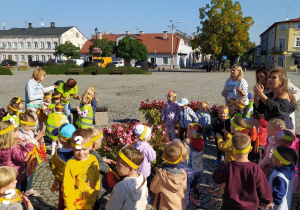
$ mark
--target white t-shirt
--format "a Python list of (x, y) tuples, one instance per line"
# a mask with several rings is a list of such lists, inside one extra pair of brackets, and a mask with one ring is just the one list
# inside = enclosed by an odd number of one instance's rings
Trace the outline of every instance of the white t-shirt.
[[(246, 80), (242, 78), (240, 81), (232, 81), (232, 79), (230, 78), (228, 78), (225, 83), (225, 85), (223, 91), (225, 91), (227, 94), (227, 99), (231, 99), (230, 98), (238, 100), (238, 99), (242, 98), (245, 102), (245, 103), (247, 106), (249, 102), (248, 97), (248, 84)], [(240, 95), (237, 91), (238, 86), (239, 87), (241, 87), (243, 91), (246, 95), (247, 96), (241, 97)]]

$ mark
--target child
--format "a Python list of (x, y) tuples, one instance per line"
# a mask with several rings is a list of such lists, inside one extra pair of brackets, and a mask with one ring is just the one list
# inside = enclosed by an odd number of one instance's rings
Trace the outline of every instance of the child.
[(265, 156), (259, 163), (259, 165), (264, 171), (266, 173), (268, 172), (271, 161), (273, 150), (276, 146), (280, 146), (281, 145), (276, 145), (275, 140), (276, 137), (281, 130), (286, 129), (285, 123), (283, 120), (279, 119), (273, 119), (268, 122), (267, 123), (267, 132), (269, 136), (268, 139), (268, 143), (265, 148)]
[(233, 153), (232, 140), (232, 135), (234, 135), (238, 132), (243, 132), (247, 134), (248, 132), (247, 127), (247, 123), (245, 119), (243, 118), (238, 117), (230, 120), (231, 125), (230, 128), (231, 134), (226, 130), (224, 129), (222, 130), (225, 136), (226, 136), (226, 140), (224, 141), (222, 136), (218, 133), (216, 135), (218, 144), (218, 148), (222, 151), (225, 152), (225, 156), (224, 160), (225, 164), (226, 162), (235, 160), (235, 157)]
[(81, 109), (80, 110), (78, 106), (77, 105), (76, 109), (78, 113), (78, 118), (76, 122), (76, 124), (78, 127), (83, 129), (93, 127), (93, 110), (91, 105), (92, 97), (92, 96), (87, 93), (84, 93), (82, 96), (82, 101), (83, 105)]
[(30, 143), (26, 143), (21, 146), (17, 140), (19, 133), (15, 122), (14, 124), (9, 121), (1, 122), (0, 123), (0, 166), (8, 166), (12, 167), (18, 171), (18, 174), (16, 178), (17, 180), (17, 189), (21, 190), (21, 184), (24, 180), (25, 178), (25, 174), (23, 173), (25, 169), (25, 164), (28, 159), (26, 157), (29, 152), (34, 148), (34, 144)]
[(269, 181), (270, 187), (271, 187), (274, 204), (274, 209), (290, 209), (291, 205), (292, 197), (293, 183), (293, 179), (295, 175), (294, 167), (297, 162), (297, 154), (293, 149), (285, 147), (280, 146), (274, 149), (272, 159), (272, 163), (275, 167), (275, 168), (270, 176)]
[(223, 131), (224, 129), (228, 131), (230, 128), (230, 120), (228, 119), (228, 115), (229, 111), (227, 106), (226, 105), (224, 106), (219, 106), (218, 109), (219, 116), (217, 120), (213, 123), (210, 135), (210, 138), (214, 138), (215, 137), (215, 143), (217, 147), (217, 158), (214, 163), (214, 165), (219, 165), (221, 162), (221, 157), (223, 152), (218, 148), (218, 145), (217, 138), (215, 135), (218, 133), (225, 139), (225, 135)]
[(19, 190), (15, 189), (17, 181), (16, 182), (17, 172), (14, 168), (6, 166), (0, 166), (0, 209), (3, 210), (23, 210), (23, 209), (22, 205), (17, 201), (21, 200), (24, 203), (27, 210), (33, 210), (33, 207), (29, 199), (28, 199), (26, 194), (21, 194)]
[(248, 98), (249, 102), (248, 105), (246, 105), (243, 112), (243, 116), (247, 119), (250, 119), (250, 117), (253, 113), (253, 107), (252, 94), (248, 92)]
[(89, 153), (92, 147), (93, 142), (91, 140), (91, 132), (85, 129), (77, 129), (73, 134), (71, 140), (71, 144), (74, 155), (66, 164), (63, 177), (63, 182), (62, 189), (65, 206), (69, 209), (92, 209), (98, 197), (99, 192), (100, 188), (100, 182), (99, 167), (98, 162), (95, 156), (90, 154)]
[(60, 93), (56, 92), (55, 91), (52, 95), (52, 98), (51, 103), (49, 107), (52, 111), (54, 109), (56, 104), (61, 103), (60, 97)]
[[(95, 115), (97, 107), (97, 103), (98, 101), (96, 97), (96, 93), (94, 88), (92, 86), (88, 86), (90, 87), (84, 92), (86, 93), (92, 97), (91, 105), (93, 110), (93, 124), (95, 124)], [(82, 103), (81, 102), (79, 108), (82, 108), (84, 104)]]
[(19, 114), (21, 113), (24, 106), (24, 102), (20, 97), (16, 96), (10, 101), (10, 103), (7, 108), (7, 116), (3, 117), (2, 121), (10, 121), (11, 118), (13, 118), (17, 124), (18, 126), (19, 124)]
[(166, 131), (169, 138), (169, 139), (174, 140), (175, 138), (175, 132), (176, 122), (180, 121), (179, 120), (179, 107), (177, 103), (176, 102), (175, 103), (177, 94), (172, 90), (171, 89), (168, 93), (167, 98), (168, 102), (166, 103), (165, 104), (162, 110), (162, 123), (163, 121), (166, 125)]
[(237, 101), (236, 112), (235, 116), (238, 117), (243, 117), (244, 109), (246, 105), (244, 100), (242, 99), (238, 99)]
[[(51, 106), (50, 108), (52, 99), (52, 94), (49, 92), (45, 92), (44, 95), (44, 100), (42, 106), (43, 109), (47, 116), (48, 116), (51, 111)], [(52, 108), (54, 108), (53, 106)]]
[(45, 136), (45, 130), (40, 130), (35, 136), (34, 131), (36, 123), (35, 115), (34, 111), (30, 110), (28, 110), (24, 113), (20, 113), (19, 118), (20, 118), (19, 137), (20, 141), (24, 143), (32, 143), (35, 145), (32, 151), (28, 154), (29, 156), (29, 160), (26, 164), (26, 168), (25, 175), (26, 173), (26, 178), (22, 184), (22, 190), (23, 191), (25, 191), (25, 189), (23, 190), (26, 186), (26, 193), (26, 194), (34, 196), (38, 196), (39, 192), (33, 189), (32, 186), (33, 179), (36, 166), (37, 166), (37, 162), (41, 164), (42, 158), (46, 161), (47, 161), (46, 156), (46, 149), (43, 140), (43, 136)]
[(234, 135), (232, 139), (233, 151), (236, 157), (235, 161), (230, 161), (219, 167), (213, 174), (213, 179), (217, 184), (221, 184), (225, 183), (225, 187), (223, 197), (223, 209), (258, 209), (260, 200), (267, 205), (267, 209), (271, 206), (273, 201), (270, 187), (266, 178), (263, 172), (258, 165), (248, 160), (248, 154), (251, 149), (251, 141), (250, 137), (246, 134), (239, 132)]
[(195, 113), (188, 105), (189, 102), (188, 101), (186, 98), (181, 98), (178, 104), (180, 108), (179, 116), (180, 122), (180, 140), (182, 140), (186, 137), (187, 131), (187, 129), (190, 123), (194, 122), (198, 122), (198, 119)]
[(103, 138), (103, 132), (101, 127), (99, 128), (88, 128), (88, 129), (91, 133), (91, 137), (92, 137), (91, 141), (93, 142), (92, 147), (90, 151), (90, 154), (94, 155), (97, 158), (100, 170), (100, 186), (101, 186), (98, 198), (100, 198), (110, 189), (108, 184), (106, 180), (106, 173), (107, 175), (110, 171), (111, 170), (108, 164), (116, 164), (116, 162), (105, 157), (104, 158), (96, 151), (101, 147), (101, 143)]
[(73, 149), (72, 151), (71, 144), (71, 137), (75, 130), (75, 128), (72, 124), (66, 123), (61, 125), (58, 129), (54, 129), (51, 134), (53, 135), (51, 136), (58, 136), (58, 140), (62, 146), (62, 148), (58, 148), (55, 153), (52, 157), (50, 161), (50, 164), (52, 172), (55, 178), (51, 188), (51, 192), (58, 191), (59, 193), (58, 208), (56, 209), (61, 210), (65, 209), (64, 202), (62, 192), (62, 185), (64, 169), (67, 161), (74, 156)]
[(163, 152), (162, 158), (167, 164), (162, 168), (155, 168), (156, 174), (152, 180), (150, 185), (150, 189), (153, 193), (158, 194), (158, 198), (156, 200), (155, 206), (159, 209), (181, 209), (186, 210), (186, 202), (185, 198), (187, 193), (187, 175), (184, 169), (180, 168), (178, 165), (182, 160), (182, 145), (176, 142), (173, 142), (166, 145)]
[(138, 140), (134, 145), (134, 148), (138, 149), (144, 156), (144, 159), (137, 170), (137, 172), (143, 174), (145, 177), (146, 178), (150, 175), (151, 171), (151, 162), (155, 160), (156, 158), (156, 153), (153, 149), (149, 144), (148, 142), (150, 141), (151, 137), (151, 130), (149, 127), (142, 125), (137, 125), (136, 127), (135, 125), (134, 131), (135, 135), (139, 138), (139, 142)]
[(146, 209), (147, 203), (148, 191), (146, 178), (141, 174), (136, 171), (139, 166), (143, 161), (144, 157), (142, 153), (136, 149), (129, 146), (127, 146), (119, 151), (116, 160), (116, 169), (120, 176), (126, 176), (122, 181), (116, 184), (111, 194), (111, 196), (104, 209), (110, 210), (128, 209), (139, 209), (143, 210)]
[(211, 123), (211, 118), (210, 114), (205, 110), (207, 110), (208, 102), (204, 101), (200, 101), (202, 102), (199, 105), (199, 111), (198, 109), (195, 113), (198, 119), (198, 122), (200, 126), (201, 126), (203, 131), (202, 134), (205, 142), (207, 139), (207, 133), (210, 127)]
[(228, 99), (226, 103), (226, 107), (227, 106), (229, 111), (228, 116), (230, 120), (235, 117), (236, 113), (237, 115), (236, 111), (237, 103), (235, 99)]
[[(59, 128), (62, 124), (67, 123), (69, 123), (67, 117), (64, 113), (64, 106), (60, 103), (59, 103), (55, 105), (54, 112), (51, 112), (48, 117), (46, 125), (46, 135), (50, 138), (52, 139), (52, 146), (51, 155), (54, 155), (55, 151), (55, 148), (58, 140), (58, 136), (55, 136), (51, 135), (51, 133), (54, 129)], [(60, 142), (58, 142), (58, 148), (61, 148), (62, 146)]]

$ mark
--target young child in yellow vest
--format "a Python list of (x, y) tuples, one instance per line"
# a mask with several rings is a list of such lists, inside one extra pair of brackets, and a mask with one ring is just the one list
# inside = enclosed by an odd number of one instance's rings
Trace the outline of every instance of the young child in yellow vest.
[(0, 166), (0, 178), (1, 176), (0, 183), (0, 209), (3, 210), (23, 210), (22, 206), (19, 202), (20, 200), (24, 203), (27, 210), (33, 210), (33, 207), (30, 201), (24, 193), (22, 195), (20, 191), (16, 189), (16, 182), (17, 172), (14, 168), (6, 166)]
[(62, 190), (63, 194), (64, 202), (66, 209), (93, 209), (94, 206), (97, 199), (100, 188), (100, 180), (99, 167), (98, 162), (95, 156), (89, 153), (91, 149), (93, 144), (91, 132), (86, 129), (77, 129), (73, 134), (71, 140), (71, 144), (74, 155), (66, 164), (63, 177), (63, 181)]
[(51, 107), (52, 95), (50, 92), (45, 92), (44, 94), (44, 98), (43, 102), (42, 107), (47, 116), (48, 116), (51, 111), (52, 107), (53, 108), (56, 106), (54, 105), (53, 107), (53, 104), (51, 109)]
[(52, 172), (55, 177), (55, 179), (51, 188), (51, 192), (58, 191), (59, 193), (59, 197), (57, 210), (63, 210), (65, 209), (63, 197), (61, 187), (62, 189), (63, 174), (65, 167), (67, 161), (74, 156), (74, 153), (71, 146), (71, 138), (75, 130), (75, 128), (72, 124), (66, 123), (62, 125), (57, 129), (54, 129), (51, 134), (54, 136), (58, 136), (59, 141), (62, 145), (63, 147), (56, 150), (55, 154), (51, 157), (50, 164)]
[(77, 106), (76, 109), (78, 113), (78, 118), (76, 122), (76, 125), (80, 128), (84, 129), (88, 128), (93, 127), (93, 109), (91, 105), (92, 97), (89, 93), (85, 92), (82, 96), (82, 101), (83, 105), (81, 109)]
[(64, 113), (64, 106), (60, 103), (59, 103), (55, 105), (54, 112), (51, 112), (48, 117), (46, 125), (46, 135), (50, 138), (52, 139), (52, 146), (51, 155), (54, 155), (55, 151), (56, 144), (58, 143), (58, 148), (61, 148), (62, 146), (60, 142), (59, 144), (58, 140), (58, 136), (55, 136), (51, 135), (51, 133), (54, 129), (59, 128), (62, 124), (67, 123), (69, 123), (67, 117)]
[(7, 107), (7, 116), (3, 117), (2, 121), (8, 121), (12, 118), (14, 119), (18, 126), (19, 124), (19, 114), (21, 113), (24, 106), (24, 102), (20, 97), (16, 96), (10, 101), (10, 102), (8, 106)]

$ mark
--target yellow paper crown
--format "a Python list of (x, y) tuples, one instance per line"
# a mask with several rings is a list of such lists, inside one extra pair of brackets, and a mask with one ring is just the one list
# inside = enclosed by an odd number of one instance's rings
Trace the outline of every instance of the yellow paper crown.
[(52, 97), (52, 94), (48, 94), (50, 95), (43, 96), (47, 98)]
[(56, 95), (51, 98), (60, 98), (60, 95)]
[(244, 108), (246, 106), (239, 103), (236, 104), (241, 108)]
[(178, 163), (182, 160), (182, 152), (181, 155), (178, 160), (177, 160), (173, 162), (166, 160), (163, 156), (162, 159), (163, 160), (167, 163), (173, 165), (174, 165)]
[(230, 121), (232, 126), (238, 130), (241, 131), (245, 129), (245, 128), (242, 127), (236, 124), (233, 120), (232, 118)]
[(55, 105), (55, 108), (64, 108), (64, 106)]
[(93, 143), (94, 142), (90, 141), (84, 144), (81, 142), (84, 140), (82, 136), (76, 136), (74, 139), (74, 141), (77, 143), (71, 143), (71, 146), (76, 149), (79, 149), (86, 148), (90, 147)]
[(95, 92), (95, 89), (91, 86), (89, 86), (90, 89), (94, 92)]
[(11, 126), (5, 129), (0, 131), (0, 135), (6, 134), (7, 133), (11, 131), (15, 128), (15, 126), (13, 123)]
[(118, 154), (121, 159), (127, 164), (136, 170), (139, 166), (134, 163), (127, 157), (126, 157), (122, 151), (121, 149)]
[(285, 165), (290, 165), (291, 163), (292, 162), (288, 161), (281, 156), (278, 152), (277, 148), (276, 147), (273, 151), (274, 156)]
[(20, 110), (13, 108), (10, 104), (8, 105), (9, 109), (11, 109), (13, 111), (18, 112)]
[(21, 100), (22, 99), (18, 96), (14, 96), (17, 98), (18, 98), (16, 102), (14, 103), (18, 104)]
[(248, 153), (251, 149), (251, 144), (250, 142), (249, 146), (244, 149), (240, 150), (233, 148), (233, 154), (244, 154)]
[(290, 136), (285, 135), (281, 138), (288, 141), (292, 141), (292, 142), (296, 139), (294, 135), (293, 137)]
[[(7, 190), (6, 192), (5, 191), (6, 195), (3, 199), (3, 197), (0, 197), (0, 203), (5, 205), (9, 205), (13, 203), (18, 202), (21, 198), (22, 194), (21, 193), (18, 189), (9, 189), (11, 190)], [(3, 208), (5, 208), (4, 206)], [(7, 192), (8, 191), (8, 194)]]
[(146, 135), (149, 128), (146, 126), (144, 126), (144, 129), (140, 137), (138, 138), (141, 140), (143, 140), (145, 136)]
[(86, 92), (85, 91), (85, 95), (91, 100), (92, 100), (92, 98), (90, 94)]
[(101, 131), (98, 135), (92, 138), (91, 141), (94, 142), (100, 138), (101, 138), (102, 134), (103, 136), (103, 131)]
[(226, 100), (229, 102), (232, 102), (236, 104), (238, 103), (234, 100), (230, 99)]
[(35, 122), (31, 122), (20, 120), (21, 125), (22, 124), (31, 125), (35, 125), (37, 123)]

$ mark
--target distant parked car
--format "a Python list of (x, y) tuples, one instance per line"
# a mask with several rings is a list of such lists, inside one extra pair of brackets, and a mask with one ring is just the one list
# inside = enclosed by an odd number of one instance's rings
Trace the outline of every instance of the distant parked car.
[(192, 63), (192, 69), (197, 69), (198, 67), (198, 63)]
[(28, 64), (32, 67), (37, 67), (37, 66), (41, 67), (45, 65), (45, 63), (41, 61), (32, 61)]
[(119, 61), (112, 61), (111, 63), (115, 65), (115, 67), (117, 67), (124, 66), (123, 62)]
[(2, 61), (1, 64), (3, 66), (7, 66), (8, 65), (13, 66), (17, 64), (15, 61), (7, 59), (6, 59)]
[(198, 63), (198, 68), (201, 69), (199, 68), (203, 69), (204, 67), (204, 63)]
[(298, 63), (297, 66), (298, 69), (300, 69), (300, 63)]
[(149, 67), (147, 68), (154, 69), (157, 67), (157, 64), (149, 62), (150, 61), (139, 61), (141, 62), (136, 62), (135, 65), (135, 67), (140, 68), (142, 68), (142, 65), (145, 64)]

